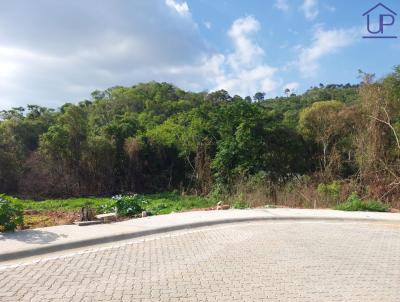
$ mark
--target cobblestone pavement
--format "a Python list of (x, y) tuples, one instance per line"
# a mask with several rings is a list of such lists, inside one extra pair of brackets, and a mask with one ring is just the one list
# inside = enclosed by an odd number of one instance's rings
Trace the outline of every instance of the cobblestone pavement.
[(137, 240), (111, 247), (96, 249), (55, 259), (44, 259), (38, 262), (12, 267), (2, 267), (0, 271), (0, 301), (173, 301), (381, 301), (400, 301), (400, 224), (312, 222), (258, 222), (260, 223), (239, 224), (188, 231), (141, 240)]

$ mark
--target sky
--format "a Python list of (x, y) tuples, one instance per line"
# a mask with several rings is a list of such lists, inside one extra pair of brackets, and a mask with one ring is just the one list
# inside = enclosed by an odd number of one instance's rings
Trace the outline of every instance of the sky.
[[(281, 96), (287, 87), (294, 93), (301, 93), (314, 85), (336, 83), (358, 83), (358, 70), (375, 73), (379, 78), (390, 72), (395, 65), (399, 64), (400, 39), (362, 39), (366, 32), (366, 18), (362, 14), (379, 2), (368, 0), (134, 0), (56, 0), (0, 1), (0, 110), (32, 104), (56, 108), (67, 102), (77, 102), (90, 98), (90, 93), (95, 90), (102, 90), (118, 85), (131, 86), (141, 82), (156, 81), (168, 82), (186, 90), (197, 91), (212, 91), (225, 88), (231, 95), (252, 96), (258, 91), (265, 92), (267, 97)], [(400, 2), (396, 0), (384, 0), (383, 4), (399, 14), (394, 24), (385, 28), (385, 33), (400, 34)], [(377, 26), (381, 7), (371, 15), (371, 26)]]

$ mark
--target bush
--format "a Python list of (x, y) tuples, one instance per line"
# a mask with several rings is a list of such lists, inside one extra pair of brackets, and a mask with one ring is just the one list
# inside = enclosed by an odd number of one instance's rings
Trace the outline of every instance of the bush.
[(110, 204), (106, 203), (108, 204), (103, 204), (98, 206), (96, 209), (96, 213), (100, 214), (116, 212), (116, 207), (114, 203)]
[(163, 214), (164, 210), (166, 209), (170, 210), (168, 205), (164, 203), (155, 203), (157, 204), (153, 204), (147, 208), (148, 214), (154, 215)]
[(241, 195), (236, 199), (232, 205), (233, 208), (238, 209), (242, 209), (249, 208), (249, 205), (245, 200), (243, 196), (243, 194), (239, 194)]
[(345, 202), (340, 204), (335, 207), (335, 209), (345, 211), (363, 211), (380, 212), (384, 212), (388, 211), (388, 206), (387, 206), (379, 201), (371, 200), (365, 201), (359, 198), (359, 197), (356, 193), (352, 193)]
[(339, 196), (341, 190), (341, 186), (340, 185), (337, 181), (333, 181), (332, 183), (325, 184), (323, 183), (319, 184), (317, 189), (318, 193), (319, 193), (328, 197), (330, 197), (334, 199), (337, 199)]
[(116, 211), (118, 215), (127, 216), (131, 217), (141, 213), (143, 211), (143, 207), (147, 204), (147, 200), (141, 195), (133, 194), (135, 195), (118, 195), (111, 198), (115, 201), (115, 205)]
[(238, 209), (244, 209), (249, 208), (249, 206), (246, 202), (242, 201), (237, 201), (233, 204), (233, 208)]
[(21, 204), (8, 200), (4, 195), (0, 195), (0, 231), (14, 231), (18, 225), (23, 225), (23, 208)]

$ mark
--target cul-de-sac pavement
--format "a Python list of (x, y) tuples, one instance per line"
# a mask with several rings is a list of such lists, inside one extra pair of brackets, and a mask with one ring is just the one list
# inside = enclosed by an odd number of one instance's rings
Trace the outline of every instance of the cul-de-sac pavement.
[(181, 301), (394, 301), (400, 301), (400, 223), (385, 221), (276, 220), (262, 221), (222, 224), (143, 237), (99, 247), (93, 247), (52, 257), (41, 257), (39, 261), (31, 261), (17, 265), (3, 265), (0, 271), (0, 301)]

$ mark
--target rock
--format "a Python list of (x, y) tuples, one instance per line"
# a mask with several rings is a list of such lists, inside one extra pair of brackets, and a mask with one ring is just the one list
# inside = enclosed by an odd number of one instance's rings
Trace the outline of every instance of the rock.
[(147, 212), (145, 211), (142, 212), (142, 217), (147, 217)]
[(83, 207), (81, 208), (80, 217), (80, 221), (91, 221), (95, 220), (95, 213), (94, 209), (87, 207)]
[(117, 219), (117, 214), (115, 213), (107, 213), (105, 214), (100, 214), (95, 216), (95, 218), (104, 222), (105, 223), (113, 221), (116, 221)]
[(100, 220), (95, 220), (93, 221), (74, 221), (73, 223), (78, 226), (87, 226), (92, 225), (104, 223)]
[(221, 204), (222, 205), (218, 205), (216, 209), (217, 210), (226, 210), (230, 208), (230, 206), (229, 205), (225, 205)]

